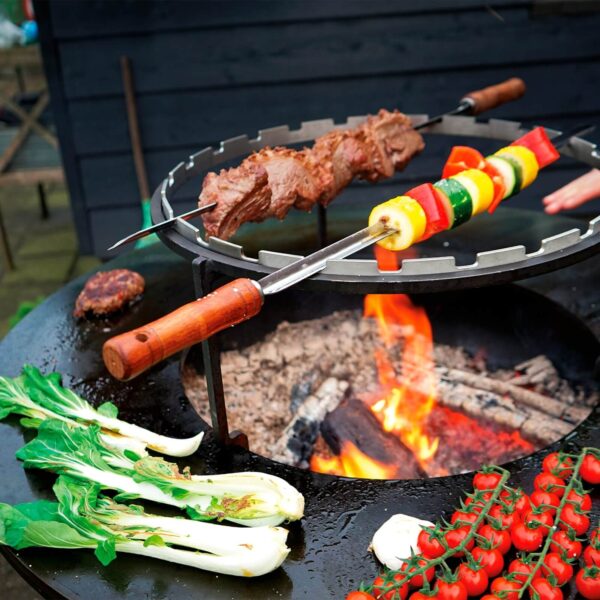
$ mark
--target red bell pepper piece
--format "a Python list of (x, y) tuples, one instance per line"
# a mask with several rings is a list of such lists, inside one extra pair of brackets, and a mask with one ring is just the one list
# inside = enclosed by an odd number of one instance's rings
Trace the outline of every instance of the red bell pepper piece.
[(484, 170), (491, 178), (494, 186), (494, 196), (492, 202), (488, 208), (488, 211), (491, 215), (495, 210), (502, 201), (505, 193), (506, 188), (502, 176), (495, 166), (486, 161)]
[(536, 127), (520, 138), (511, 143), (511, 145), (528, 147), (535, 155), (540, 169), (559, 159), (560, 155), (548, 137), (543, 127)]
[(485, 163), (485, 159), (481, 153), (474, 148), (462, 146), (454, 146), (447, 160), (442, 173), (442, 178), (448, 178), (461, 172), (468, 169), (483, 169)]
[(494, 185), (494, 198), (487, 212), (493, 213), (502, 200), (505, 192), (504, 182), (501, 175), (494, 166), (488, 163), (480, 152), (470, 147), (460, 146), (454, 146), (447, 160), (442, 173), (444, 179), (468, 169), (480, 169), (490, 176)]
[(442, 200), (431, 183), (425, 183), (404, 193), (418, 202), (423, 209), (425, 213), (427, 221), (425, 231), (420, 241), (427, 239), (436, 233), (446, 230), (450, 227), (449, 217)]

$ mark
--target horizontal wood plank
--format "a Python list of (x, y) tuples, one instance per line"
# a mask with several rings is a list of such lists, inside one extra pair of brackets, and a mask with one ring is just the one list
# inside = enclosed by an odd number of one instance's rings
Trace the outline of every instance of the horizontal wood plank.
[(40, 168), (36, 169), (26, 169), (11, 171), (0, 174), (0, 187), (19, 185), (34, 185), (38, 183), (60, 183), (64, 182), (64, 173), (62, 168)]
[[(390, 2), (386, 0), (308, 0), (298, 1), (262, 0), (252, 3), (252, 9), (248, 10), (248, 0), (205, 1), (175, 0), (154, 1), (124, 0), (87, 0), (83, 3), (70, 0), (50, 0), (56, 38), (67, 39), (98, 36), (152, 33), (184, 28), (203, 29), (235, 25), (250, 25), (258, 23), (311, 22), (316, 20), (360, 18), (375, 15), (403, 15), (444, 11), (475, 10), (487, 10), (488, 3), (484, 0), (429, 0), (423, 3), (401, 2)], [(531, 0), (494, 0), (494, 8), (498, 9), (506, 5), (531, 6)]]
[[(424, 113), (435, 114), (453, 108), (464, 93), (516, 75), (522, 77), (528, 85), (528, 91), (521, 100), (496, 109), (483, 118), (490, 116), (544, 123), (558, 115), (597, 112), (600, 108), (593, 90), (600, 89), (600, 69), (595, 61), (553, 65), (551, 73), (547, 64), (517, 69), (507, 67), (491, 70), (408, 75), (396, 78), (374, 77), (336, 82), (315, 82), (308, 84), (285, 84), (266, 87), (252, 86), (234, 91), (228, 90), (196, 91), (183, 94), (167, 94), (142, 96), (137, 99), (143, 145), (146, 151), (188, 147), (195, 151), (206, 145), (213, 145), (224, 139), (244, 134), (255, 137), (259, 129), (285, 124), (296, 127), (303, 121), (331, 117), (340, 123), (350, 115), (378, 112), (380, 107), (398, 108), (408, 113)], [(130, 151), (130, 141), (123, 98), (74, 101), (69, 104), (75, 148), (80, 156)], [(555, 85), (560, 81), (569, 81), (570, 85)]]
[(165, 32), (152, 37), (121, 37), (63, 42), (59, 47), (67, 98), (81, 98), (123, 94), (118, 58), (123, 55), (131, 57), (137, 93), (150, 93), (299, 81), (327, 80), (363, 76), (386, 75), (473, 68), (527, 65), (536, 62), (588, 59), (599, 54), (597, 33), (600, 28), (600, 14), (573, 17), (569, 22), (553, 17), (532, 21), (524, 8), (506, 9), (502, 22), (487, 12), (443, 13), (432, 19), (425, 15), (368, 18), (342, 23), (321, 21), (311, 24), (299, 23), (274, 26), (231, 27), (224, 31), (188, 32)]

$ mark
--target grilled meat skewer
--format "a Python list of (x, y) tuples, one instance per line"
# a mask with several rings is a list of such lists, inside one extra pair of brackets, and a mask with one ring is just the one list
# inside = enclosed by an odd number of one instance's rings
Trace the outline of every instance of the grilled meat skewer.
[(424, 149), (424, 143), (420, 134), (413, 129), (410, 119), (398, 111), (391, 112), (381, 109), (377, 116), (369, 116), (365, 122), (355, 129), (332, 131), (317, 139), (313, 147), (297, 151), (284, 147), (264, 148), (248, 157), (237, 167), (206, 175), (199, 201), (200, 207), (216, 202), (217, 208), (203, 215), (206, 235), (226, 239), (232, 236), (242, 223), (249, 221), (260, 222), (269, 217), (283, 218), (292, 207), (308, 211), (317, 203), (327, 206), (354, 178), (375, 182), (392, 176), (394, 172), (404, 169), (410, 160)]

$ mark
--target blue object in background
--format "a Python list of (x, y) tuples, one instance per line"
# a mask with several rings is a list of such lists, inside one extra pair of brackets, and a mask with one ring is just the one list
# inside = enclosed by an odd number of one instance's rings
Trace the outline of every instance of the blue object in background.
[(38, 38), (38, 29), (37, 22), (32, 20), (28, 20), (30, 21), (25, 21), (21, 24), (21, 28), (23, 32), (23, 41), (24, 45), (31, 44), (37, 42)]

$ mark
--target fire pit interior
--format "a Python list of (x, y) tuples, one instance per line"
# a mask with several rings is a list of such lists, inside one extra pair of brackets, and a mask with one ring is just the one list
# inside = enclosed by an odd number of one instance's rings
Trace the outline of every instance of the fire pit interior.
[[(353, 477), (407, 479), (448, 475), (475, 469), (485, 463), (502, 463), (530, 453), (568, 434), (591, 410), (597, 399), (591, 379), (597, 344), (587, 329), (568, 313), (541, 296), (515, 286), (413, 297), (397, 294), (354, 296), (293, 291), (270, 300), (270, 307), (257, 320), (224, 334), (222, 368), (230, 427), (248, 434), (251, 450), (276, 461), (321, 472)], [(185, 391), (198, 412), (210, 422), (206, 385), (197, 351), (191, 351), (184, 372)]]

